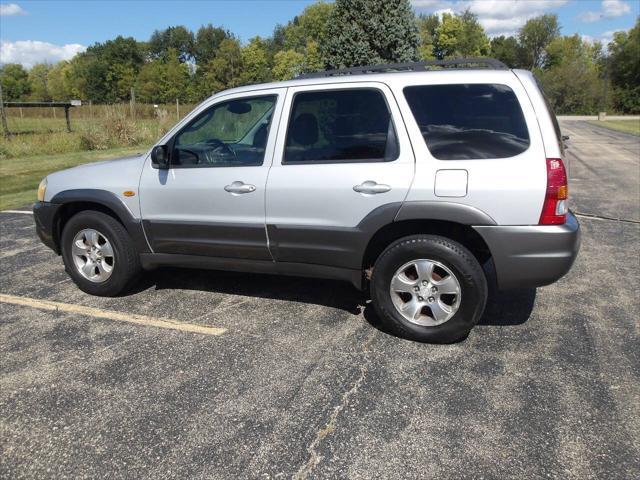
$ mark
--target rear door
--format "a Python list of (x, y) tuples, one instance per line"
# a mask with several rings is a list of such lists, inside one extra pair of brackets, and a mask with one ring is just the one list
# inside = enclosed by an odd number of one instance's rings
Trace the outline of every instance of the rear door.
[(277, 261), (317, 264), (356, 269), (361, 268), (361, 255), (368, 238), (364, 228), (383, 216), (391, 222), (408, 192), (414, 173), (414, 157), (395, 99), (386, 85), (374, 81), (332, 85), (304, 86), (288, 89), (272, 167), (267, 181), (266, 217), (271, 253)]

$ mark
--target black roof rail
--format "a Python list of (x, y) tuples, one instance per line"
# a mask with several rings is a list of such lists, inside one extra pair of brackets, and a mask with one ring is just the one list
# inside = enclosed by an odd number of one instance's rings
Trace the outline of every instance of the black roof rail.
[(502, 62), (496, 59), (479, 57), (468, 57), (466, 58), (460, 58), (444, 60), (434, 60), (414, 62), (362, 66), (315, 72), (298, 75), (295, 79), (305, 79), (349, 75), (354, 75), (376, 73), (405, 72), (414, 72), (423, 71), (440, 67), (442, 69), (456, 68), (461, 69), (465, 68), (470, 69), (480, 68), (504, 70), (510, 68)]

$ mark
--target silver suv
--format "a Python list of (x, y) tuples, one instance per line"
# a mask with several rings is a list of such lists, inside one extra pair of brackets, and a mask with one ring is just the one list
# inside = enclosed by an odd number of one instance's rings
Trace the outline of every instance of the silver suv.
[(164, 265), (329, 278), (349, 282), (359, 289), (368, 289), (379, 317), (397, 334), (420, 341), (451, 342), (465, 337), (484, 312), (491, 270), (499, 288), (535, 287), (555, 282), (571, 268), (579, 248), (579, 225), (567, 207), (567, 177), (559, 128), (531, 72), (509, 69), (493, 59), (466, 59), (457, 61), (381, 66), (323, 72), (285, 82), (247, 86), (220, 92), (202, 103), (142, 156), (81, 166), (50, 175), (42, 181), (34, 209), (37, 231), (43, 242), (63, 257), (66, 270), (81, 290), (94, 295), (113, 296), (127, 289), (142, 270)]

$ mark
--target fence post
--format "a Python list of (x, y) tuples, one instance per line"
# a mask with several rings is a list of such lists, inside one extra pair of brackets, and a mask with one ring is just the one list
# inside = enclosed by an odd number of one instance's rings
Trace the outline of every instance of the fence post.
[(2, 87), (0, 83), (0, 114), (3, 132), (3, 134), (7, 139), (10, 135), (10, 133), (7, 125), (6, 112), (4, 106), (3, 98), (2, 93)]
[(92, 100), (89, 100), (89, 104), (90, 116), (91, 120), (93, 120), (93, 113), (92, 104)]
[(177, 119), (179, 122), (180, 118), (179, 105), (179, 101), (180, 100), (176, 99), (176, 111)]
[(64, 107), (66, 123), (67, 127), (67, 130), (70, 134), (71, 130), (70, 118), (69, 113), (70, 107), (68, 105)]
[(132, 119), (135, 119), (135, 92), (134, 87), (131, 87), (130, 92), (130, 115)]

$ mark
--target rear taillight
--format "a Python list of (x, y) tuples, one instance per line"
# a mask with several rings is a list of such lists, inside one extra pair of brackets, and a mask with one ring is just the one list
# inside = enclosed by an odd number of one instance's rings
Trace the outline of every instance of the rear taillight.
[(567, 174), (562, 159), (558, 158), (546, 158), (547, 178), (547, 186), (545, 200), (539, 222), (540, 225), (551, 225), (564, 224), (566, 220), (566, 216), (568, 209), (567, 203), (568, 193)]

